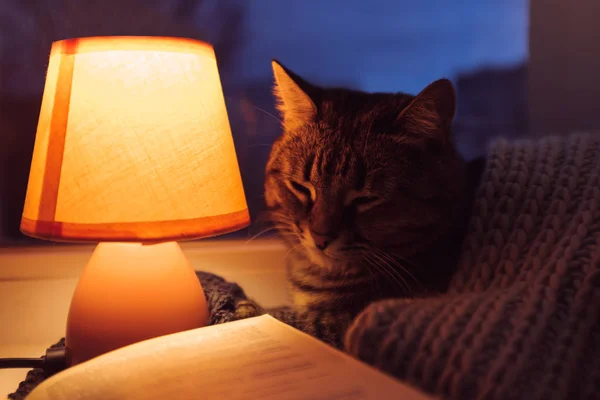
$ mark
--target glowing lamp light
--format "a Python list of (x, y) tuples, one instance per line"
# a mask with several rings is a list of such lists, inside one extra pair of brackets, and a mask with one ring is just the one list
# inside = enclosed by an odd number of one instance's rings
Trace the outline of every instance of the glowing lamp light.
[(208, 325), (209, 314), (203, 290), (191, 265), (175, 241), (208, 237), (241, 229), (249, 224), (249, 216), (213, 48), (209, 44), (189, 39), (157, 37), (90, 37), (54, 42), (51, 50), (20, 231), (29, 236), (56, 241), (99, 242), (81, 276), (72, 299), (67, 322), (66, 344), (71, 366), (124, 345), (153, 337)]

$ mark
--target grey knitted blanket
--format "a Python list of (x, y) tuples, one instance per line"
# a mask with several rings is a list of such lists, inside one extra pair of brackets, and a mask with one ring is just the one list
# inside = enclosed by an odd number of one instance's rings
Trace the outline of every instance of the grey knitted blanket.
[(447, 294), (436, 298), (382, 301), (371, 305), (357, 317), (346, 336), (345, 345), (349, 353), (418, 387), (447, 399), (599, 399), (600, 393), (600, 139), (592, 136), (578, 135), (565, 139), (546, 138), (538, 141), (494, 142), (490, 148), (458, 268)]

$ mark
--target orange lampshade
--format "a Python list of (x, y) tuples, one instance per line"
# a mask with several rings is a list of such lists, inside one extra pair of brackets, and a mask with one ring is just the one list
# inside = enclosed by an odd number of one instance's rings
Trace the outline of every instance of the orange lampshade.
[(101, 37), (63, 40), (54, 43), (51, 51), (21, 226), (26, 235), (45, 239), (73, 241), (159, 241), (199, 238), (233, 231), (248, 226), (249, 216), (213, 48), (206, 43), (187, 39), (146, 37)]

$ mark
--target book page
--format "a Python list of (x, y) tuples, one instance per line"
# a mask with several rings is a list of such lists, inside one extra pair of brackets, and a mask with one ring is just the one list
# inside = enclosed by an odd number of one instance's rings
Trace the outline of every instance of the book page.
[(397, 399), (418, 400), (430, 398), (335, 349), (266, 315), (258, 317), (187, 331), (145, 341), (106, 354), (62, 372), (44, 382), (31, 393), (27, 400), (100, 399), (104, 400), (213, 399), (267, 399), (328, 400)]

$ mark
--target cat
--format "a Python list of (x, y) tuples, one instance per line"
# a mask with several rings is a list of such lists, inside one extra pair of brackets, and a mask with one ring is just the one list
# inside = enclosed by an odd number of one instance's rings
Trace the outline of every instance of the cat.
[(275, 79), (274, 92), (284, 131), (272, 146), (265, 173), (265, 197), (269, 215), (289, 249), (287, 273), (294, 306), (267, 310), (250, 300), (239, 302), (235, 318), (245, 318), (266, 312), (279, 319), (338, 348), (342, 347), (343, 333), (352, 320), (365, 306), (378, 299), (423, 296), (443, 292), (456, 263), (474, 189), (469, 168), (454, 146), (451, 131), (456, 105), (454, 87), (448, 79), (440, 79), (430, 84), (415, 96), (403, 93), (368, 93), (346, 89), (317, 87), (275, 60), (272, 64)]

